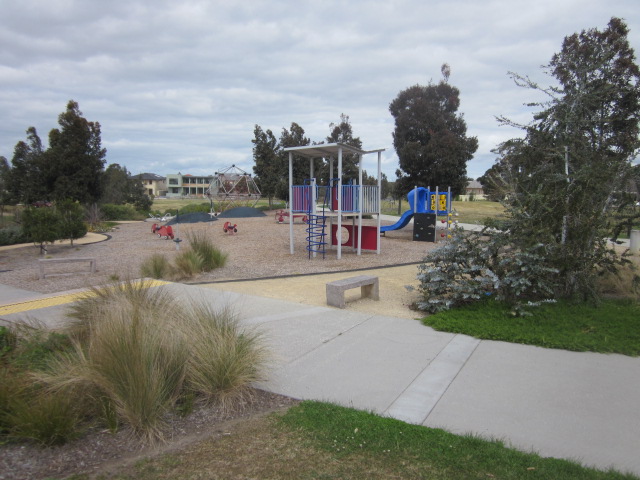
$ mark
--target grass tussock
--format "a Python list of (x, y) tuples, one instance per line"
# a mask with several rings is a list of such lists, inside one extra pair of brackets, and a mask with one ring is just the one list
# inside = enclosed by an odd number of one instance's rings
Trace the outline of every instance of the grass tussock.
[(141, 273), (143, 277), (159, 279), (169, 278), (172, 273), (172, 267), (165, 255), (157, 253), (145, 259), (141, 266)]
[(71, 305), (67, 313), (70, 320), (66, 331), (73, 338), (82, 340), (86, 339), (93, 324), (101, 319), (115, 305), (128, 305), (133, 316), (136, 316), (139, 311), (153, 312), (158, 315), (165, 315), (169, 316), (174, 313), (175, 303), (171, 297), (164, 295), (154, 288), (152, 280), (129, 280), (113, 282), (109, 285), (100, 287), (92, 287), (83, 298)]
[(190, 250), (197, 253), (201, 257), (202, 265), (202, 271), (210, 271), (225, 266), (228, 256), (215, 247), (205, 232), (201, 231), (198, 232), (190, 232), (187, 236)]
[(158, 279), (185, 280), (198, 274), (208, 272), (223, 267), (226, 263), (228, 256), (215, 246), (205, 232), (189, 232), (187, 235), (188, 247), (180, 252), (174, 259), (173, 265), (163, 254), (155, 254), (144, 260), (140, 270), (142, 276)]
[(265, 368), (269, 356), (259, 332), (246, 330), (241, 325), (237, 316), (228, 308), (217, 311), (207, 305), (201, 304), (188, 307), (183, 320), (183, 328), (186, 335), (199, 340), (192, 344), (187, 379), (189, 388), (207, 401), (213, 401), (225, 407), (233, 405), (236, 401), (245, 398), (250, 391), (249, 386), (258, 381), (264, 380)]
[(640, 300), (640, 279), (639, 275), (640, 269), (640, 256), (636, 255), (624, 256), (628, 262), (618, 268), (617, 273), (604, 272), (600, 277), (597, 284), (598, 290), (605, 297), (623, 298), (639, 302)]
[[(245, 330), (230, 308), (217, 309), (204, 305), (181, 305), (164, 289), (147, 282), (129, 281), (94, 290), (70, 309), (72, 322), (66, 334), (57, 333), (67, 342), (53, 341), (46, 333), (24, 328), (24, 339), (20, 332), (4, 329), (0, 338), (7, 346), (3, 351), (0, 375), (0, 437), (34, 440), (43, 445), (61, 444), (79, 431), (78, 422), (88, 419), (114, 431), (124, 425), (147, 444), (162, 440), (167, 413), (187, 414), (196, 401), (214, 402), (230, 408), (238, 401), (246, 400), (252, 383), (263, 378), (268, 355), (259, 332)], [(25, 345), (34, 345), (48, 352), (46, 356), (30, 355), (20, 362), (15, 361), (24, 357)], [(41, 347), (52, 343), (50, 351)]]

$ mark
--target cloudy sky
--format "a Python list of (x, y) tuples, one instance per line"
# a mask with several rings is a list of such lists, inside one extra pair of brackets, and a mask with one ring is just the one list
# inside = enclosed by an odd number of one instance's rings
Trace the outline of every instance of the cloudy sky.
[[(626, 19), (632, 47), (640, 53), (640, 6), (637, 0), (436, 0), (268, 1), (178, 0), (0, 0), (0, 154), (11, 160), (14, 146), (33, 125), (44, 142), (70, 98), (77, 101), (86, 119), (101, 123), (103, 146), (107, 148), (107, 163), (120, 163), (133, 172), (210, 174), (233, 164), (251, 172), (253, 128), (256, 124), (277, 134), (296, 121), (313, 141), (322, 141), (329, 133), (329, 125), (347, 114), (365, 149), (385, 148), (383, 170), (393, 180), (398, 163), (392, 142), (393, 120), (388, 110), (389, 103), (406, 87), (440, 80), (440, 66), (446, 61), (451, 67), (450, 83), (461, 90), (461, 109), (468, 124), (468, 135), (478, 137), (479, 149), (467, 168), (469, 176), (477, 178), (491, 166), (495, 157), (489, 152), (502, 140), (519, 135), (518, 131), (498, 125), (494, 116), (503, 115), (526, 122), (532, 112), (522, 104), (535, 99), (532, 92), (516, 87), (506, 72), (525, 74), (547, 85), (551, 80), (541, 69), (560, 48), (564, 36), (594, 27), (604, 29), (612, 15)], [(365, 168), (374, 169), (374, 159), (365, 159)]]

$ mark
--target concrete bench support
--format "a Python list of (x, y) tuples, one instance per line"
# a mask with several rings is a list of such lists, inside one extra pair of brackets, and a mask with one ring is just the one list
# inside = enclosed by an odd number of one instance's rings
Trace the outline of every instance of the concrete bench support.
[(361, 295), (363, 298), (368, 297), (379, 301), (379, 280), (377, 276), (361, 275), (331, 282), (326, 284), (326, 288), (327, 304), (333, 306), (340, 308), (345, 308), (345, 291), (354, 288), (361, 287)]
[[(79, 273), (95, 273), (96, 269), (96, 258), (60, 258), (56, 259), (39, 259), (39, 278), (42, 279), (46, 278), (47, 276), (64, 275), (75, 275)], [(89, 264), (89, 272), (79, 272), (50, 274), (45, 274), (45, 265), (49, 264), (62, 263), (76, 263), (79, 262), (84, 262)]]

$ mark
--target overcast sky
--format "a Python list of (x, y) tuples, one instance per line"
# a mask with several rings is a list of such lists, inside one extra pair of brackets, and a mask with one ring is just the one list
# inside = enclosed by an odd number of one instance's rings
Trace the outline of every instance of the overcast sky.
[[(461, 107), (470, 135), (479, 138), (479, 149), (467, 168), (469, 177), (478, 178), (492, 165), (495, 158), (491, 151), (501, 141), (521, 134), (516, 130), (498, 126), (494, 116), (504, 115), (520, 121), (530, 120), (531, 110), (522, 104), (535, 99), (532, 92), (515, 86), (506, 72), (514, 71), (549, 85), (551, 81), (541, 69), (561, 47), (564, 36), (594, 27), (604, 29), (612, 15), (625, 19), (630, 29), (630, 41), (637, 54), (640, 50), (640, 3), (636, 0), (437, 0), (267, 1), (177, 0), (0, 0), (0, 154), (11, 160), (15, 143), (25, 139), (25, 129), (33, 125), (46, 145), (49, 131), (57, 126), (57, 118), (70, 99), (77, 101), (86, 119), (101, 123), (103, 145), (107, 150), (107, 163), (118, 163), (133, 172), (209, 174), (234, 164), (252, 173), (252, 143), (254, 124), (273, 131), (276, 137), (294, 121), (303, 127), (310, 140), (325, 140), (332, 122), (338, 123), (341, 113), (347, 114), (365, 149), (385, 148), (382, 170), (393, 180), (398, 163), (392, 142), (393, 120), (387, 107), (400, 91), (412, 85), (440, 81), (440, 66), (446, 61), (451, 67), (450, 83), (461, 90)], [(364, 169), (375, 170), (374, 156), (365, 157)]]

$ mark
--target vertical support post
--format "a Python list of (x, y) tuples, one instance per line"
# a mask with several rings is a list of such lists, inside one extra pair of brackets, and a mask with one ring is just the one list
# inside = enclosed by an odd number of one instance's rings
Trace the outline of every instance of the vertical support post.
[(438, 242), (438, 219), (439, 197), (439, 188), (440, 187), (436, 186), (435, 195), (435, 203), (434, 207), (435, 219), (435, 224), (434, 228), (435, 232), (435, 240), (434, 244)]
[(377, 200), (378, 204), (377, 211), (377, 233), (376, 237), (377, 241), (377, 254), (381, 254), (381, 241), (380, 237), (381, 219), (381, 152), (379, 151), (377, 157), (378, 162), (377, 166), (378, 170), (378, 185)]
[[(315, 216), (317, 213), (316, 201), (317, 189), (316, 179), (311, 176), (309, 188), (309, 192), (310, 196), (309, 201), (310, 202), (309, 207), (310, 211), (309, 222), (313, 223), (314, 233), (318, 233), (315, 230), (318, 220)], [(318, 249), (314, 247), (314, 250), (312, 256), (315, 258), (317, 257), (317, 253), (315, 250)], [(313, 233), (309, 232), (309, 236), (312, 237)], [(315, 220), (311, 220), (312, 217)], [(322, 238), (319, 239), (322, 241)]]
[(357, 255), (361, 255), (362, 233), (362, 224), (363, 196), (363, 188), (362, 179), (363, 181), (362, 166), (363, 156), (361, 153), (359, 156), (359, 174), (358, 197), (358, 202), (359, 206), (358, 211), (358, 229), (357, 238), (358, 240)]
[(448, 189), (447, 198), (447, 231), (446, 229), (447, 235), (447, 239), (449, 238), (452, 219), (451, 210), (452, 212), (452, 205), (451, 188), (449, 185)]
[(290, 254), (294, 254), (293, 213), (292, 204), (293, 206), (293, 154), (290, 150), (289, 155), (289, 223), (290, 245)]
[(418, 187), (416, 186), (414, 186), (414, 201), (413, 210), (414, 214), (418, 212), (417, 208), (418, 196)]
[(338, 154), (338, 171), (337, 194), (338, 219), (337, 228), (337, 259), (341, 259), (342, 233), (342, 168), (342, 147), (339, 147)]

